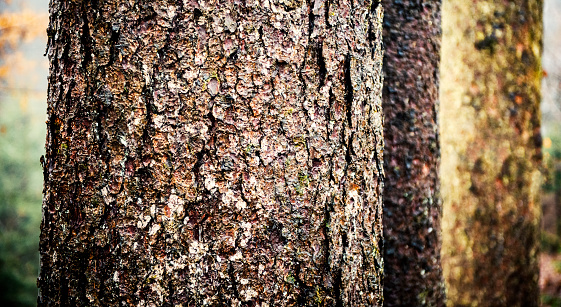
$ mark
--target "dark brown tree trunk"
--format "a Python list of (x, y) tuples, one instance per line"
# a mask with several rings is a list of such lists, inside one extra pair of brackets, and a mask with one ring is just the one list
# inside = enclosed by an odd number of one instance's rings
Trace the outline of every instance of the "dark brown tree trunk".
[(382, 64), (381, 31), (382, 8), (375, 2), (345, 1), (124, 1), (51, 1), (48, 51), (50, 66), (42, 235), (39, 306), (179, 306), (243, 306), (356, 306), (381, 305), (382, 299), (381, 215), (382, 155), (381, 68)]
[(522, 0), (502, 1), (480, 0), (476, 1), (448, 0), (443, 3), (443, 35), (441, 87), (442, 151), (442, 192), (444, 203), (443, 226), (443, 267), (448, 288), (448, 299), (451, 306), (537, 306), (539, 302), (538, 275), (538, 249), (541, 175), (539, 170), (541, 162), (540, 102), (542, 19), (543, 0)]
[(385, 182), (383, 219), (385, 244), (384, 257), (385, 270), (384, 287), (384, 305), (389, 306), (445, 306), (445, 292), (440, 259), (440, 224), (441, 206), (438, 173), (440, 150), (438, 135), (438, 72), (441, 35), (440, 16), (440, 0), (428, 1), (409, 1), (385, 0), (384, 35), (385, 50), (383, 107), (385, 116), (384, 130), (385, 146), (384, 162), (387, 174)]

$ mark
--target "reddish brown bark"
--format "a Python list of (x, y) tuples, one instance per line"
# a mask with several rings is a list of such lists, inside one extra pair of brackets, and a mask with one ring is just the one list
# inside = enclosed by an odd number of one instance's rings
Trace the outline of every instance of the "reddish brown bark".
[(445, 293), (440, 260), (440, 225), (441, 205), (439, 188), (438, 167), (440, 155), (438, 133), (438, 71), (441, 35), (440, 18), (440, 0), (430, 1), (387, 0), (382, 2), (386, 10), (384, 20), (384, 42), (385, 46), (383, 106), (385, 117), (384, 129), (385, 147), (384, 163), (387, 173), (384, 190), (384, 261), (385, 267), (384, 294), (386, 306), (445, 306)]
[(381, 7), (372, 2), (232, 1), (56, 1), (51, 2), (48, 52), (51, 65), (49, 80), (47, 153), (44, 161), (45, 189), (41, 243), (40, 305), (91, 306), (139, 305), (228, 306), (357, 306), (382, 304), (381, 210), (382, 162), (381, 65)]

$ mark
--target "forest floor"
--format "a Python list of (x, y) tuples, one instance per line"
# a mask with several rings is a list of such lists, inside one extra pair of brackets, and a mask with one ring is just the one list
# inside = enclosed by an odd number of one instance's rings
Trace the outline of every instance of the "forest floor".
[(541, 294), (542, 306), (547, 307), (561, 307), (561, 253), (554, 254), (542, 253), (540, 256), (540, 274), (539, 283)]

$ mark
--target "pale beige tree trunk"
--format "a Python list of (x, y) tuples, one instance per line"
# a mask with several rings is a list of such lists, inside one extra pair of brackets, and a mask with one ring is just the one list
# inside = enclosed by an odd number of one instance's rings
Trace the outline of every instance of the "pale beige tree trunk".
[(449, 306), (537, 306), (539, 297), (538, 286), (538, 244), (540, 205), (539, 197), (540, 183), (541, 144), (539, 103), (540, 99), (542, 19), (542, 1), (526, 0), (504, 1), (482, 1), (445, 0), (443, 6), (443, 38), (441, 74), (442, 163), (441, 172), (444, 207), (443, 220), (443, 267), (448, 288)]
[(40, 306), (366, 306), (382, 304), (381, 207), (382, 170), (381, 45), (382, 8), (372, 1), (127, 1), (123, 0), (91, 1), (52, 0), (48, 50), (50, 62), (47, 151), (44, 168), (45, 182), (41, 243)]

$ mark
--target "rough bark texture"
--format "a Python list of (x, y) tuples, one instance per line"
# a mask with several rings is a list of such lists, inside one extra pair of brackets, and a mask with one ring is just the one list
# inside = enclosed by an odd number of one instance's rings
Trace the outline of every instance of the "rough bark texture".
[(541, 182), (539, 168), (541, 159), (540, 113), (539, 109), (541, 69), (540, 61), (542, 38), (542, 0), (484, 1), (447, 0), (443, 5), (443, 36), (441, 85), (442, 153), (442, 193), (444, 202), (442, 259), (448, 290), (448, 299), (451, 306), (538, 306), (538, 243), (540, 204), (538, 196)]
[(438, 175), (439, 149), (437, 112), (438, 108), (438, 70), (441, 34), (440, 15), (440, 0), (418, 1), (386, 0), (381, 2), (385, 6), (383, 39), (385, 47), (383, 107), (385, 118), (384, 128), (385, 148), (384, 159), (387, 176), (385, 181), (383, 218), (385, 243), (384, 256), (385, 269), (384, 288), (384, 302), (386, 306), (444, 306), (445, 293), (440, 258), (440, 224), (441, 206)]
[(346, 1), (89, 1), (51, 1), (48, 52), (51, 65), (49, 78), (47, 151), (44, 163), (45, 188), (41, 241), (40, 306), (106, 306), (127, 305), (150, 306), (240, 306), (365, 306), (382, 304), (381, 206), (383, 134), (382, 130), (381, 93), (382, 88), (381, 7), (376, 2)]

